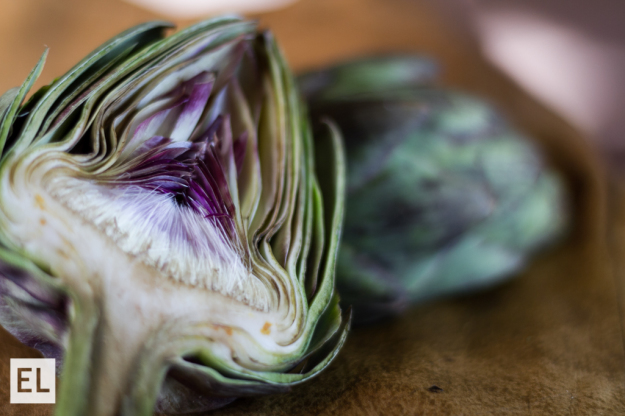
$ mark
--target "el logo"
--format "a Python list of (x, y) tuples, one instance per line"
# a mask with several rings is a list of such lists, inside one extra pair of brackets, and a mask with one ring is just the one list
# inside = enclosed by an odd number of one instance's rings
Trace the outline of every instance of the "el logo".
[(55, 359), (10, 359), (10, 403), (55, 403)]

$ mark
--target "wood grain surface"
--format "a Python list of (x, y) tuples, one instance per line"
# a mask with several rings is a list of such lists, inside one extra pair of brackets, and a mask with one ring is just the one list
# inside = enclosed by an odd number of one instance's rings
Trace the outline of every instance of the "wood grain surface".
[[(563, 120), (534, 100), (481, 58), (479, 47), (465, 34), (417, 0), (303, 0), (287, 9), (257, 16), (262, 27), (272, 29), (295, 70), (308, 69), (362, 54), (398, 52), (423, 52), (441, 61), (444, 84), (484, 96), (503, 110), (515, 125), (538, 140), (569, 182), (574, 225), (565, 242), (541, 256), (517, 279), (487, 293), (417, 306), (401, 318), (382, 324), (353, 330), (342, 353), (324, 374), (287, 394), (239, 400), (212, 415), (517, 415), (625, 415), (625, 357), (623, 339), (625, 251), (625, 195), (619, 183), (610, 181), (583, 138)], [(0, 0), (0, 92), (21, 83), (47, 44), (51, 48), (49, 60), (38, 86), (51, 81), (105, 40), (132, 25), (160, 17), (116, 0)], [(47, 405), (9, 405), (9, 358), (37, 357), (39, 353), (24, 347), (0, 329), (0, 415), (49, 415), (53, 409)], [(175, 22), (183, 27), (193, 22)]]

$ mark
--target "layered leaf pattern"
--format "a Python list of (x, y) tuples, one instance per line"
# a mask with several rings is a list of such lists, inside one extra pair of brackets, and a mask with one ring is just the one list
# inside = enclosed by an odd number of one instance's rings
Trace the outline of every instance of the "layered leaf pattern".
[(337, 129), (330, 125), (314, 140), (291, 73), (270, 33), (257, 33), (253, 23), (227, 17), (209, 20), (164, 38), (168, 23), (147, 23), (120, 34), (22, 104), (24, 98), (41, 70), (45, 55), (21, 88), (10, 91), (0, 99), (0, 143), (4, 144), (0, 163), (1, 321), (18, 339), (62, 361), (58, 415), (148, 415), (156, 409), (172, 413), (204, 410), (223, 405), (237, 396), (278, 392), (310, 378), (327, 366), (345, 340), (348, 318), (341, 313), (334, 287), (334, 272), (343, 208), (345, 186), (343, 152)]

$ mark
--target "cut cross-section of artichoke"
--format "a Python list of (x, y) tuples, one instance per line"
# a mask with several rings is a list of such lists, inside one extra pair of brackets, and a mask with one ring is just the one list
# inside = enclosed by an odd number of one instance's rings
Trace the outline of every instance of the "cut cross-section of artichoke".
[[(333, 276), (344, 198), (344, 157), (336, 129), (329, 125), (326, 134), (314, 141), (291, 74), (269, 33), (257, 34), (254, 24), (234, 18), (220, 18), (204, 22), (164, 38), (165, 23), (144, 24), (115, 37), (22, 105), (23, 98), (43, 67), (44, 56), (22, 88), (11, 90), (0, 99), (0, 142), (3, 147), (0, 169), (1, 323), (20, 340), (62, 361), (57, 415), (150, 415), (155, 406), (162, 412), (198, 411), (220, 406), (233, 397), (282, 391), (317, 374), (332, 360), (345, 339), (347, 319), (340, 314)], [(319, 149), (315, 162), (313, 145)]]

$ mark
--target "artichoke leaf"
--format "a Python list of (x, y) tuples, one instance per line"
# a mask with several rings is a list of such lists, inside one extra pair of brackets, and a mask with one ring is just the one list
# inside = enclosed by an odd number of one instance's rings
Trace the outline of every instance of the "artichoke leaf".
[[(4, 152), (4, 148), (13, 126), (14, 119), (22, 102), (41, 73), (49, 50), (46, 49), (40, 58), (38, 62), (17, 92), (11, 92), (12, 90), (3, 95), (2, 99), (3, 105), (6, 109), (2, 110), (2, 119), (0, 119), (0, 152)], [(12, 99), (9, 105), (8, 99)]]

